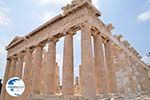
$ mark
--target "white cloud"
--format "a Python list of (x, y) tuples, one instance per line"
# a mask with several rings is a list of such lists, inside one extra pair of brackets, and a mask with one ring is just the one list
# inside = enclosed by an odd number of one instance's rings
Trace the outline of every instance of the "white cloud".
[(5, 49), (6, 41), (0, 38), (0, 59), (1, 57), (0, 64), (0, 78), (3, 78), (5, 68), (6, 56), (7, 56), (6, 53)]
[(150, 10), (149, 10), (147, 11), (146, 11), (142, 13), (138, 16), (138, 20), (142, 22), (146, 21), (150, 21)]
[(6, 13), (0, 11), (0, 26), (4, 26), (9, 24), (8, 23), (10, 22), (10, 20)]
[(38, 0), (40, 1), (42, 5), (51, 4), (55, 4), (56, 2), (56, 0)]
[(4, 6), (6, 6), (1, 0), (0, 2), (0, 26), (5, 26), (9, 24), (10, 20), (10, 19), (8, 15), (9, 11), (9, 9)]
[[(44, 6), (47, 5), (60, 5), (64, 6), (66, 4), (71, 3), (72, 0), (40, 0), (37, 2), (37, 0), (34, 0), (34, 1), (39, 4)], [(98, 8), (99, 0), (92, 0), (92, 2), (95, 6), (96, 4), (96, 8), (97, 6)]]
[[(10, 9), (6, 7), (6, 4), (1, 0), (0, 1), (0, 27), (7, 26), (10, 22), (9, 13)], [(1, 58), (0, 63), (0, 78), (3, 78), (5, 68), (6, 60), (6, 55), (7, 57), (5, 49), (6, 41), (2, 38), (0, 38), (0, 60)]]
[(71, 0), (38, 0), (38, 3), (37, 0), (32, 0), (34, 1), (40, 5), (44, 5), (42, 6), (49, 5), (55, 5), (66, 4), (71, 2)]
[(138, 15), (137, 19), (139, 19), (137, 20), (141, 22), (150, 21), (150, 0), (147, 0), (145, 3), (144, 7), (145, 11)]

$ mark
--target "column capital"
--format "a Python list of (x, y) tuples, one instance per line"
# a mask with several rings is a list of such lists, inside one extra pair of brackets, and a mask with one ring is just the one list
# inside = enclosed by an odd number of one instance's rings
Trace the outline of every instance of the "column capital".
[(7, 57), (6, 61), (7, 59), (7, 61), (12, 59), (10, 58), (12, 57)]
[(45, 43), (41, 42), (39, 43), (34, 47), (44, 47), (45, 45)]
[(25, 50), (20, 52), (17, 54), (17, 57), (23, 57), (25, 53)]
[(72, 27), (67, 30), (64, 31), (64, 35), (68, 35), (69, 34), (73, 35), (77, 32), (76, 31), (80, 30), (80, 26), (78, 25), (76, 25)]
[(93, 25), (91, 28), (92, 34), (94, 37), (98, 35), (101, 35), (101, 32), (99, 31), (100, 30), (95, 27)]
[(103, 43), (106, 44), (110, 42), (110, 39), (103, 39)]
[(92, 25), (91, 25), (86, 22), (82, 23), (80, 25), (81, 30), (83, 28), (85, 28), (92, 29)]
[(55, 42), (59, 41), (59, 39), (55, 37), (50, 37), (52, 38), (48, 38), (48, 42)]
[(99, 38), (103, 39), (102, 34), (101, 36), (100, 32), (95, 32), (91, 34), (94, 36), (92, 37), (101, 37)]
[(74, 35), (76, 33), (73, 31), (67, 31), (65, 35)]
[(17, 59), (18, 55), (19, 54), (15, 54), (15, 55), (9, 57), (9, 59), (13, 60), (11, 59)]
[(32, 53), (33, 52), (35, 47), (27, 47), (29, 48), (25, 48), (25, 52), (27, 52), (28, 51)]

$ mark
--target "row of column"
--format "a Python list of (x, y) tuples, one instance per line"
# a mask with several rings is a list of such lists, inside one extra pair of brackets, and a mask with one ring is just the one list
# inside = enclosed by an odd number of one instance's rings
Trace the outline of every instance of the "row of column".
[[(82, 96), (91, 97), (95, 97), (97, 93), (101, 93), (114, 92), (115, 84), (115, 75), (112, 67), (113, 65), (111, 51), (111, 42), (109, 41), (105, 42), (103, 47), (102, 43), (103, 45), (102, 37), (98, 34), (94, 36), (94, 58), (93, 60), (92, 48), (91, 35), (92, 35), (89, 24), (84, 24), (81, 29), (81, 75), (81, 94)], [(42, 65), (43, 57), (43, 49), (44, 45), (41, 43), (37, 45), (34, 49), (27, 48), (23, 55), (21, 54), (18, 55), (18, 58), (15, 58), (11, 59), (10, 65), (6, 66), (9, 70), (7, 74), (5, 76), (6, 78), (8, 74), (8, 77), (7, 79), (14, 76), (17, 76), (24, 79), (26, 85), (26, 89), (24, 95), (26, 98), (32, 91), (32, 94), (44, 94), (48, 95), (51, 94), (56, 94), (57, 87), (56, 80), (56, 44), (57, 40), (55, 39), (50, 39), (48, 42), (48, 50), (46, 58), (47, 58), (46, 65), (44, 66)], [(63, 68), (62, 83), (62, 94), (65, 95), (73, 95), (74, 87), (73, 82), (74, 84), (74, 73), (73, 69), (74, 65), (73, 60), (73, 34), (71, 33), (67, 33), (65, 37), (64, 44)], [(23, 64), (25, 64), (24, 67), (24, 73), (22, 76)], [(104, 53), (103, 49), (105, 46), (105, 53)], [(42, 84), (41, 80), (45, 81)], [(44, 89), (43, 93), (40, 90)], [(42, 72), (43, 70), (41, 69), (46, 69)]]
[[(111, 41), (106, 41), (108, 42), (104, 43), (103, 42), (102, 38), (100, 34), (96, 34), (94, 37), (94, 58), (96, 59), (93, 59), (92, 48), (91, 36), (92, 34), (90, 28), (91, 27), (87, 24), (83, 24), (85, 25), (81, 28), (81, 61), (80, 72), (81, 90), (81, 95), (83, 96), (90, 97), (94, 97), (97, 95), (95, 94), (107, 93), (111, 93), (116, 91), (116, 81), (115, 74), (113, 70), (113, 64), (111, 50)], [(72, 34), (68, 34), (65, 36), (64, 47), (64, 58), (63, 67), (62, 92), (63, 94), (72, 95), (73, 93), (73, 80), (74, 82), (73, 75), (74, 75), (73, 72), (73, 38)], [(105, 51), (105, 56), (107, 57), (104, 57), (104, 53)], [(103, 43), (104, 44), (104, 48), (103, 45)]]
[[(113, 70), (113, 64), (111, 50), (111, 41), (106, 41), (108, 42), (104, 43), (100, 34), (96, 34), (94, 37), (94, 58), (96, 59), (93, 59), (92, 48), (91, 36), (92, 34), (90, 28), (91, 27), (87, 24), (84, 24), (81, 29), (81, 64), (80, 69), (81, 69), (80, 73), (81, 89), (81, 95), (83, 96), (90, 97), (94, 97), (97, 95), (95, 94), (108, 93), (116, 92), (116, 87), (117, 89), (116, 83), (116, 79), (115, 74)], [(73, 38), (71, 34), (67, 34), (65, 37), (64, 48), (64, 56), (63, 69), (62, 90), (63, 94), (65, 94), (69, 95), (73, 94)], [(105, 53), (105, 58), (104, 55), (104, 51)], [(103, 44), (104, 44), (104, 48), (103, 45)], [(92, 81), (92, 86), (91, 84)]]
[(103, 42), (101, 35), (102, 34), (97, 34), (95, 35), (94, 36), (94, 62), (95, 66), (96, 82), (96, 90), (97, 94), (106, 93), (110, 93), (117, 92), (116, 75), (115, 77), (114, 67), (112, 51), (113, 51), (111, 43), (111, 41), (109, 40)]
[(4, 77), (3, 84), (4, 84), (2, 88), (2, 95), (1, 96), (3, 100), (10, 100), (11, 98), (6, 92), (5, 86), (8, 79), (12, 77), (18, 77), (22, 78), (22, 72), (24, 57), (23, 52), (19, 53), (19, 54), (9, 58), (7, 60), (6, 68)]

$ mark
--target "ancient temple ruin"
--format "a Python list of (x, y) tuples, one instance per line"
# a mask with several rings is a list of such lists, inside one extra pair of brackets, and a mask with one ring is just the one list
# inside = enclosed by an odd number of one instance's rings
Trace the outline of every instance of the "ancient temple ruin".
[[(60, 14), (23, 37), (16, 36), (13, 40), (6, 48), (8, 52), (7, 57), (7, 62), (5, 74), (3, 84), (6, 84), (7, 80), (12, 77), (17, 76), (23, 79), (26, 85), (25, 91), (23, 95), (19, 97), (15, 98), (8, 95), (5, 89), (5, 85), (3, 85), (2, 92), (1, 96), (2, 100), (67, 100), (102, 100), (99, 98), (118, 96), (122, 97), (129, 94), (134, 95), (140, 95), (143, 93), (148, 93), (150, 86), (150, 78), (148, 74), (150, 70), (148, 66), (142, 61), (141, 62), (141, 57), (137, 51), (130, 45), (128, 41), (124, 40), (121, 35), (117, 36), (113, 36), (111, 32), (114, 28), (112, 24), (105, 25), (99, 17), (101, 16), (101, 12), (96, 9), (91, 0), (73, 0), (71, 4), (69, 4), (62, 8), (64, 14)], [(78, 78), (76, 78), (76, 86), (74, 83), (74, 76), (73, 72), (74, 68), (73, 41), (73, 35), (76, 35), (79, 30), (81, 31), (81, 58), (80, 73)], [(64, 48), (62, 48), (63, 52), (63, 66), (59, 66), (59, 67), (63, 67), (62, 73), (62, 86), (59, 86), (60, 80), (59, 78), (58, 65), (56, 61), (56, 47), (58, 40), (64, 36)], [(44, 51), (43, 48), (48, 44), (48, 52)], [(95, 50), (93, 52), (92, 46)]]

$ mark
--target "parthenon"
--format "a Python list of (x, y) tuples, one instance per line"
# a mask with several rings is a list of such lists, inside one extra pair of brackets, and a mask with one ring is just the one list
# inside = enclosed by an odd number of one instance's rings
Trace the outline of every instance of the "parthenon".
[[(110, 98), (115, 97), (117, 98), (114, 100), (126, 100), (125, 97), (132, 97), (144, 94), (150, 95), (150, 69), (141, 59), (140, 55), (130, 44), (127, 40), (123, 39), (123, 35), (112, 35), (112, 31), (115, 27), (111, 24), (105, 25), (100, 18), (101, 12), (93, 5), (91, 0), (73, 0), (71, 3), (63, 7), (62, 6), (63, 14), (60, 14), (47, 22), (23, 37), (16, 36), (5, 49), (8, 51), (7, 57), (7, 61), (2, 90), (1, 100), (85, 100), (101, 100), (106, 97)], [(5, 85), (8, 79), (16, 76), (22, 78), (26, 86), (23, 95), (18, 97), (13, 97), (6, 93)], [(77, 34), (77, 31), (81, 31), (81, 64), (79, 67), (79, 77), (77, 77), (75, 83), (74, 74), (74, 55), (73, 40), (73, 36)], [(63, 36), (64, 38), (63, 59), (63, 65), (59, 66), (56, 60), (56, 47), (57, 43)], [(58, 72), (59, 67), (63, 67), (62, 68), (62, 85), (60, 86), (59, 70)], [(48, 44), (48, 51), (45, 51), (43, 48)], [(133, 99), (127, 99), (130, 100), (135, 100)]]

